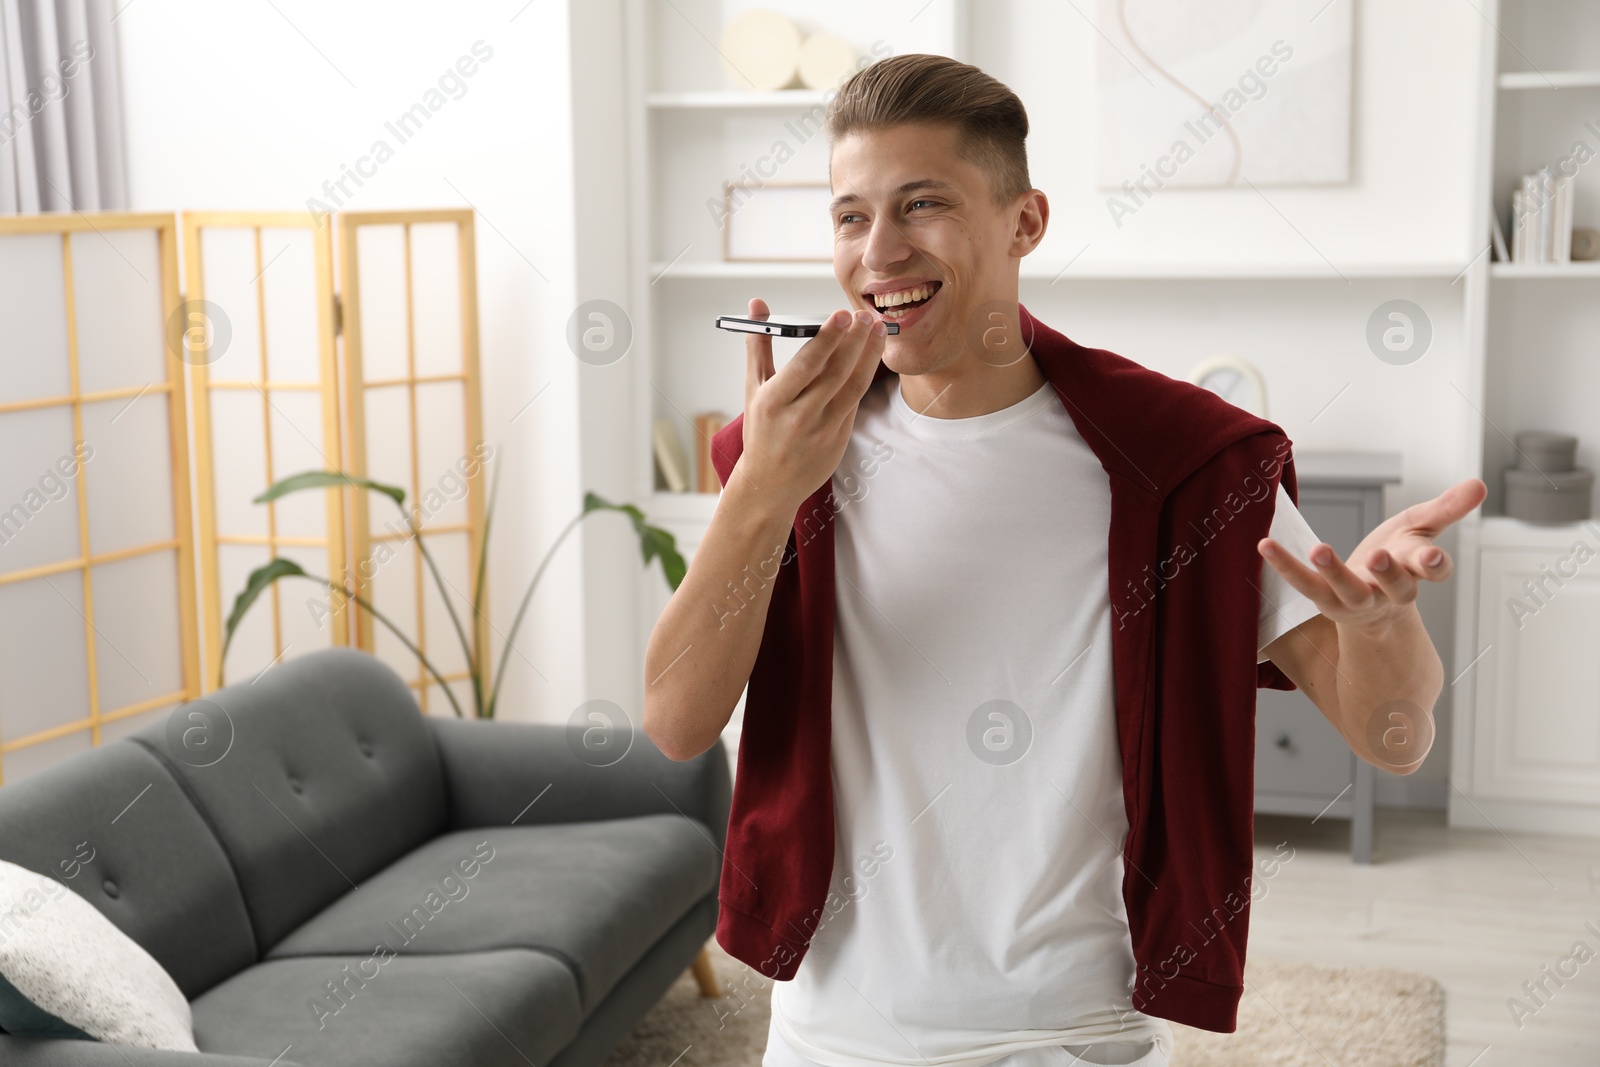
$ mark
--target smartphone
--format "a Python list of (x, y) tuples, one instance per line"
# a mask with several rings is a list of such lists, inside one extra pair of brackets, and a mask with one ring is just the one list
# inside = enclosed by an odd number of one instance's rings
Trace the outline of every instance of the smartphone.
[[(765, 319), (753, 319), (743, 316), (721, 315), (716, 318), (716, 327), (732, 331), (800, 338), (815, 337), (830, 315), (771, 315)], [(898, 323), (886, 322), (887, 334), (897, 334), (899, 329)]]

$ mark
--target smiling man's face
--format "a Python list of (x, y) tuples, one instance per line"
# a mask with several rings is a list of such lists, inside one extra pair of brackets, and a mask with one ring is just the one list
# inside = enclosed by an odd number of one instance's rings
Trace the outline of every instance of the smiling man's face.
[[(831, 175), (835, 276), (855, 307), (868, 309), (901, 326), (899, 334), (888, 336), (883, 359), (890, 369), (903, 375), (960, 374), (984, 363), (966, 339), (982, 329), (994, 302), (1016, 304), (1019, 261), (1042, 237), (1048, 210), (1042, 193), (1034, 189), (1003, 208), (993, 203), (987, 172), (956, 152), (957, 129), (948, 124), (908, 124), (845, 135), (832, 146)], [(905, 300), (900, 308), (879, 306), (880, 293), (908, 291), (921, 300)]]

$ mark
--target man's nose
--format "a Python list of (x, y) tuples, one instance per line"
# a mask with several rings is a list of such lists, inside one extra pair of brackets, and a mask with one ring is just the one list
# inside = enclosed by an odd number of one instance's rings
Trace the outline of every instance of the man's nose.
[(880, 271), (906, 257), (910, 250), (910, 243), (896, 221), (890, 216), (881, 216), (872, 223), (863, 253), (863, 265), (869, 270)]

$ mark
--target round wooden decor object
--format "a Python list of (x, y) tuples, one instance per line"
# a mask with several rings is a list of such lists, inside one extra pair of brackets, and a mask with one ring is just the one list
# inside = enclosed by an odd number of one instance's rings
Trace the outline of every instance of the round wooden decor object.
[(799, 57), (799, 74), (803, 85), (814, 90), (836, 88), (854, 72), (857, 57), (856, 50), (845, 40), (831, 33), (817, 32), (808, 37), (801, 46)]
[(1265, 380), (1259, 369), (1247, 361), (1230, 355), (1222, 355), (1203, 361), (1190, 371), (1190, 381), (1220, 396), (1233, 405), (1263, 418), (1267, 417), (1267, 401)]
[(751, 9), (729, 22), (723, 31), (721, 45), (723, 67), (729, 79), (740, 89), (767, 91), (786, 88), (794, 81), (801, 49), (801, 34), (794, 22), (780, 13), (766, 9)]

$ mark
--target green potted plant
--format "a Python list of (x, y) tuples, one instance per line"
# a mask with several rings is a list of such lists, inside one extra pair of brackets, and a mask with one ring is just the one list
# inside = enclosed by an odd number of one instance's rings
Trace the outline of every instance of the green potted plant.
[[(411, 536), (438, 587), (470, 668), (475, 718), (493, 718), (509, 656), (503, 653), (491, 684), (487, 686), (487, 649), (478, 647), (476, 626), (469, 635), (452, 603), (447, 585), (423, 537), (414, 512), (406, 506), (405, 489), (336, 471), (310, 470), (283, 478), (253, 499), (254, 503), (266, 504), (294, 492), (348, 485), (388, 497), (400, 511)], [(313, 581), (360, 607), (391, 631), (416, 657), (441, 688), (459, 718), (466, 714), (440, 672), (406, 634), (367, 600), (343, 584), (308, 572), (292, 559), (278, 557), (251, 572), (244, 588), (237, 596), (226, 621), (218, 681), (220, 687), (228, 648), (247, 610), (273, 582), (292, 577)], [(586, 517), (598, 511), (616, 511), (628, 516), (638, 537), (645, 565), (659, 556), (665, 578), (675, 592), (686, 573), (686, 565), (670, 532), (649, 524), (637, 506), (610, 502), (591, 492), (585, 494), (582, 510), (567, 524), (540, 562), (523, 596), (505, 638), (505, 648), (509, 650), (542, 575), (567, 535)], [(482, 612), (488, 542), (498, 490), (498, 469), (496, 465), (478, 549), (471, 604), (474, 619)]]

